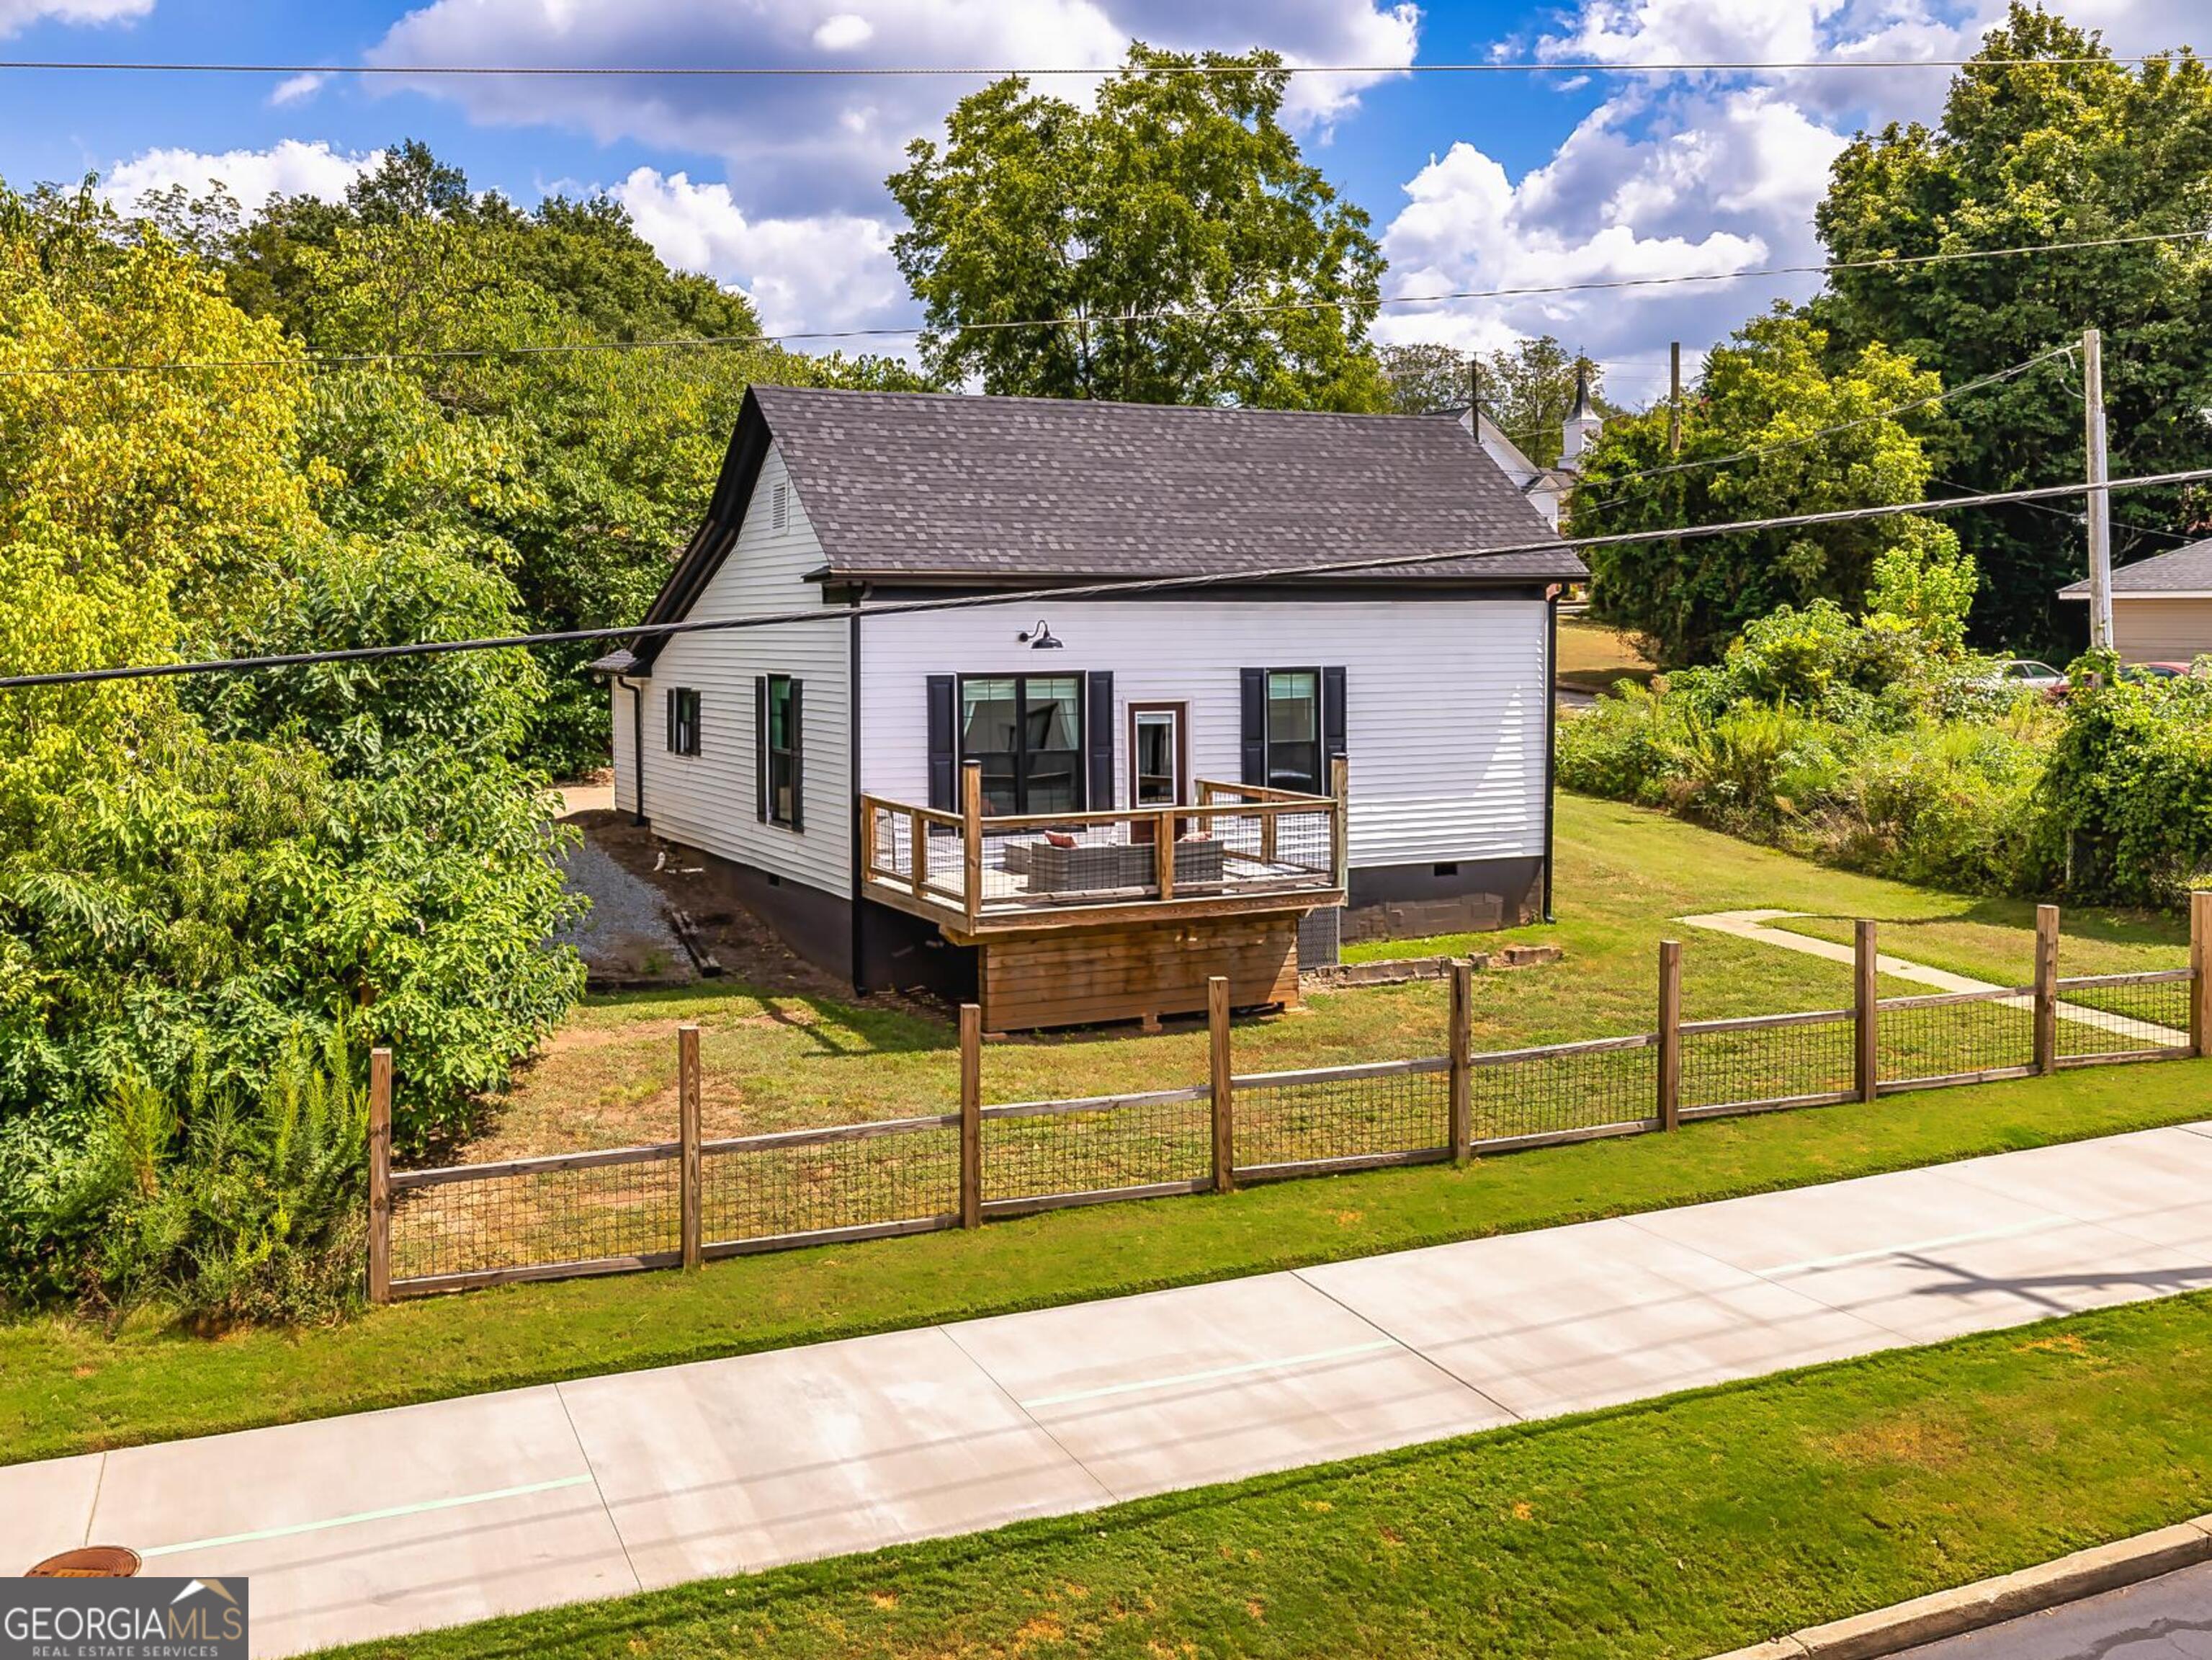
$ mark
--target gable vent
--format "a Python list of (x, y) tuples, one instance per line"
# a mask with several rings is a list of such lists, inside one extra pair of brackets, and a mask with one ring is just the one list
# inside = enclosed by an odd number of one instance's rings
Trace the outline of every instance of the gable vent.
[(788, 487), (787, 483), (778, 482), (772, 486), (769, 507), (769, 518), (772, 530), (781, 532), (788, 527)]

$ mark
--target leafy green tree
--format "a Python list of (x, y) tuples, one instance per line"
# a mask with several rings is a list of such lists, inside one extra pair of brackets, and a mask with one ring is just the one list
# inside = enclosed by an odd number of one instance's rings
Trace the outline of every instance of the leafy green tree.
[(1554, 337), (1546, 336), (1519, 339), (1511, 348), (1489, 353), (1480, 366), (1483, 410), (1533, 463), (1540, 466), (1556, 466), (1562, 455), (1565, 423), (1574, 409), (1579, 377), (1587, 374), (1594, 410), (1609, 420), (1624, 412), (1603, 396), (1603, 366), (1568, 352)]
[[(1588, 454), (1571, 505), (1575, 534), (1601, 535), (1899, 503), (1922, 498), (1932, 469), (1917, 431), (1925, 418), (1887, 413), (1935, 394), (1937, 378), (1882, 347), (1869, 346), (1833, 374), (1822, 367), (1831, 348), (1825, 331), (1781, 308), (1749, 324), (1711, 356), (1686, 411), (1680, 454), (1670, 453), (1666, 410), (1612, 421)], [(1954, 556), (1955, 541), (1948, 529), (1921, 518), (1902, 516), (1818, 527), (1589, 549), (1595, 613), (1644, 637), (1656, 660), (1668, 666), (1713, 660), (1747, 623), (1785, 605), (1801, 607), (1822, 598), (1856, 611), (1874, 584), (1878, 560), (1901, 549), (1940, 566)]]
[[(949, 382), (975, 376), (990, 392), (1152, 402), (1356, 409), (1385, 408), (1389, 395), (1364, 339), (1376, 312), (1383, 261), (1364, 212), (1341, 199), (1278, 119), (1288, 80), (1277, 54), (1181, 56), (1133, 43), (1123, 70), (1106, 82), (1089, 112), (1010, 76), (962, 100), (948, 119), (945, 144), (918, 139), (888, 186), (909, 221), (893, 245), (901, 269), (925, 309), (924, 357), (933, 374)], [(1066, 319), (1060, 327), (1006, 327), (1039, 319)], [(1177, 73), (1202, 63), (1213, 73)]]
[[(1851, 145), (1838, 160), (1816, 223), (1833, 258), (1849, 262), (2202, 230), (2212, 209), (2212, 75), (2186, 50), (2133, 67), (2112, 61), (2100, 40), (2038, 9), (2017, 3), (1982, 47), (1986, 64), (1959, 73), (1936, 127), (1892, 125)], [(1832, 329), (1832, 350), (1845, 357), (1877, 340), (1960, 385), (2074, 340), (2092, 324), (2104, 331), (2114, 473), (2154, 472), (2201, 465), (2211, 435), (2203, 412), (2212, 404), (2212, 252), (2199, 235), (2191, 240), (1837, 272), (1817, 313)], [(2057, 483), (2084, 477), (2079, 366), (2060, 362), (1972, 396), (1932, 446), (1946, 483), (1991, 490)], [(2086, 569), (2086, 537), (2050, 510), (2012, 506), (1959, 515), (1954, 521), (1981, 574), (1974, 631), (1984, 643), (2045, 650), (2081, 627), (2079, 606), (2066, 617), (2054, 594)], [(2120, 556), (2171, 545), (2130, 528), (2176, 529), (2200, 519), (2202, 510), (2168, 493), (2118, 500), (2114, 540)]]
[(1455, 347), (1436, 343), (1382, 345), (1376, 351), (1376, 362), (1388, 386), (1389, 411), (1411, 415), (1430, 414), (1465, 408), (1469, 398), (1470, 380), (1468, 356)]

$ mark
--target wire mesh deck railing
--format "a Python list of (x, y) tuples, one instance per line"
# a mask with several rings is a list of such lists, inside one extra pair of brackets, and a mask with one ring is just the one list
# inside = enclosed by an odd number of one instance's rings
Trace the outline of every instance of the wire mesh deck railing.
[(959, 813), (862, 795), (860, 825), (865, 879), (877, 896), (964, 924), (1007, 921), (1090, 907), (1333, 892), (1340, 885), (1345, 832), (1341, 798), (1200, 781), (1195, 802), (1171, 806), (985, 818), (977, 801)]
[(1872, 929), (1861, 930), (1856, 995), (1852, 1007), (1698, 1021), (1680, 1020), (1680, 948), (1662, 950), (1659, 1030), (1480, 1055), (1470, 1051), (1470, 969), (1455, 965), (1447, 1054), (1386, 1062), (1238, 1075), (1231, 1064), (1227, 982), (1212, 988), (1210, 1081), (1142, 1093), (984, 1105), (979, 1016), (963, 1011), (959, 1112), (710, 1140), (698, 1139), (697, 1028), (679, 1034), (684, 1140), (640, 1147), (394, 1173), (389, 1170), (390, 1061), (382, 1050), (372, 1068), (371, 1294), (376, 1300), (495, 1283), (672, 1266), (726, 1256), (946, 1228), (1066, 1206), (1233, 1189), (1238, 1183), (1468, 1157), (1670, 1128), (1683, 1121), (1879, 1099), (1902, 1091), (2203, 1053), (2211, 1005), (2201, 966), (2212, 959), (2212, 897), (2197, 909), (2191, 968), (2059, 979), (2053, 922), (2033, 985), (1877, 999)]

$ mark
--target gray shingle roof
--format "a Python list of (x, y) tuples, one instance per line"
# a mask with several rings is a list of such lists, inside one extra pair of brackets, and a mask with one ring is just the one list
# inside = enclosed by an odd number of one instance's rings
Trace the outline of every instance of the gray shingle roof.
[[(1455, 423), (1423, 418), (951, 395), (860, 392), (759, 386), (753, 390), (835, 575), (1009, 578), (1147, 576), (1229, 573), (1364, 557), (1435, 553), (1438, 558), (1377, 575), (1427, 580), (1581, 581), (1586, 570), (1480, 447)], [(1530, 548), (1521, 553), (1468, 558), (1467, 550), (1504, 545)]]
[[(2188, 544), (2170, 552), (2118, 567), (2112, 573), (2112, 591), (2116, 595), (2134, 593), (2148, 595), (2166, 593), (2212, 592), (2212, 538)], [(2090, 587), (2086, 578), (2060, 589), (2060, 598), (2087, 599)]]

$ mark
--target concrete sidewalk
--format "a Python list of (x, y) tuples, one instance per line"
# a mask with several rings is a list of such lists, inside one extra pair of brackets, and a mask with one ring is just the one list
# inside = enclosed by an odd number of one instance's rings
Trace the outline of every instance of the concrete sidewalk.
[(251, 1577), (257, 1653), (264, 1656), (969, 1530), (2080, 1310), (2212, 1286), (2212, 1125), (2176, 1128), (1046, 1311), (0, 1469), (0, 1571), (89, 1540), (139, 1548), (150, 1573)]

